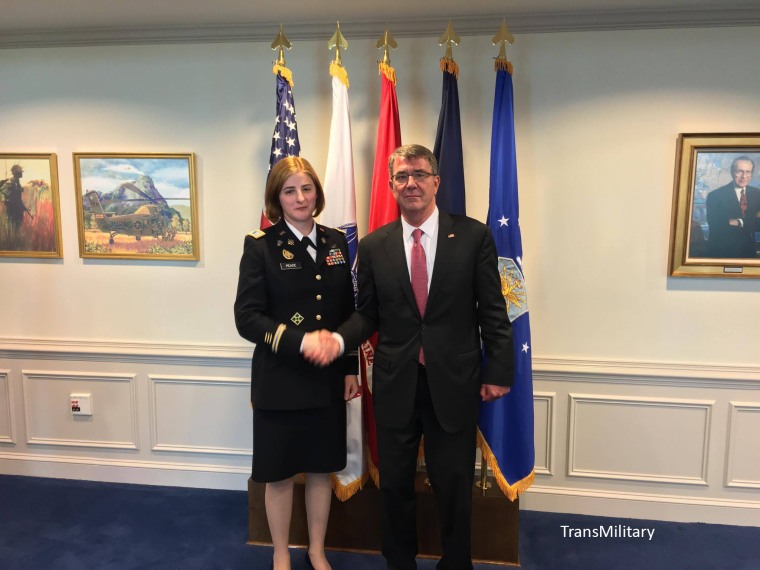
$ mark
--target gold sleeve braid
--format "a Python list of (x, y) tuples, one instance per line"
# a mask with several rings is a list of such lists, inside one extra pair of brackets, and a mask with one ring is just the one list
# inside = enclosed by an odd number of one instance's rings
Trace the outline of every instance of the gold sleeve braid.
[(286, 325), (280, 324), (277, 328), (273, 336), (271, 344), (272, 350), (275, 355), (278, 351), (279, 345), (282, 335), (286, 329)]

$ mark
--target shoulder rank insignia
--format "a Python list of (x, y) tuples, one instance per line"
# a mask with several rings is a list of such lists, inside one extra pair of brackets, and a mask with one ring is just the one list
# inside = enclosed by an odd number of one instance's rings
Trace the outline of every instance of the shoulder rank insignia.
[(255, 239), (260, 239), (260, 238), (265, 236), (267, 234), (259, 228), (248, 233), (247, 235), (252, 237)]

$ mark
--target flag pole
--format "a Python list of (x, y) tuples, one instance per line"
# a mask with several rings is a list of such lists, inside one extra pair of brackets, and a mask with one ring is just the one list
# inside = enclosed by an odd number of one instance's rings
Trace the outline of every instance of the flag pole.
[[(499, 45), (499, 53), (495, 60), (495, 69), (507, 69), (511, 74), (512, 70), (511, 63), (507, 61), (506, 50), (506, 44), (509, 43), (510, 45), (514, 43), (514, 38), (508, 30), (506, 23), (506, 18), (504, 18), (501, 25), (500, 29), (492, 40), (492, 45)], [(480, 480), (476, 485), (481, 491), (481, 493), (484, 497), (491, 485), (487, 480), (488, 474), (488, 466), (485, 454), (481, 453), (480, 468)]]
[(491, 41), (501, 49), (494, 66), (496, 78), (492, 132), (489, 195), (488, 225), (494, 237), (498, 258), (499, 275), (507, 313), (512, 326), (514, 343), (514, 383), (509, 393), (496, 401), (481, 404), (477, 435), (479, 448), (491, 472), (493, 481), (510, 500), (514, 500), (533, 483), (535, 475), (535, 459), (532, 376), (532, 352), (530, 340), (530, 320), (522, 264), (522, 241), (519, 223), (519, 211), (512, 75), (512, 65), (506, 58), (506, 44), (515, 42), (503, 19), (501, 28)]
[[(399, 218), (398, 204), (388, 190), (389, 184), (388, 159), (392, 152), (401, 145), (401, 137), (398, 104), (395, 88), (396, 82), (395, 69), (390, 65), (389, 49), (396, 49), (398, 45), (386, 28), (383, 35), (376, 43), (376, 47), (383, 50), (383, 58), (378, 64), (381, 85), (380, 106), (370, 199), (368, 226), (367, 233), (371, 232)], [(377, 341), (376, 334), (360, 346), (363, 417), (365, 425), (367, 450), (367, 464), (370, 476), (379, 489), (378, 455), (377, 451), (372, 390), (372, 375), (374, 356), (374, 347)]]

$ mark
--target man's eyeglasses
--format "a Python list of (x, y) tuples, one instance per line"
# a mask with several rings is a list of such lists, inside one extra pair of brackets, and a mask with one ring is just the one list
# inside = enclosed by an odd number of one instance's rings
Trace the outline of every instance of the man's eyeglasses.
[(433, 173), (420, 170), (416, 170), (410, 174), (410, 173), (403, 172), (393, 175), (392, 179), (396, 185), (402, 187), (407, 185), (411, 176), (415, 182), (419, 183), (423, 182), (431, 176), (435, 176)]

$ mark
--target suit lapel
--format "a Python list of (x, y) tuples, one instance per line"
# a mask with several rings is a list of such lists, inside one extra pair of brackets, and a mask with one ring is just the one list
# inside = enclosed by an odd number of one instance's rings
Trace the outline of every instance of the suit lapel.
[(401, 286), (408, 301), (415, 311), (419, 312), (417, 305), (411, 286), (403, 240), (403, 234), (401, 222), (399, 218), (390, 229), (389, 228), (384, 241), (386, 252), (391, 262), (392, 269)]
[(452, 264), (446, 261), (452, 259), (452, 251), (456, 237), (453, 231), (454, 221), (448, 214), (439, 210), (439, 224), (436, 251), (432, 277), (428, 297), (427, 307), (430, 307), (433, 300), (441, 285), (445, 280), (447, 271)]

